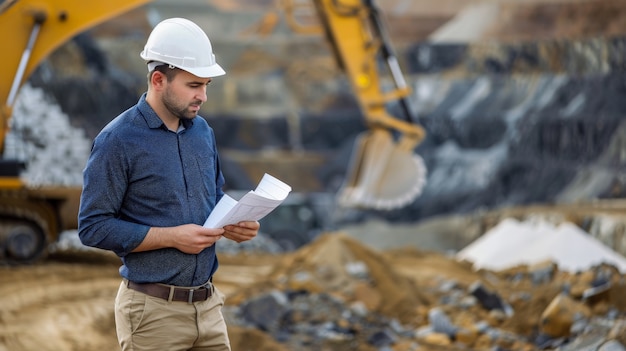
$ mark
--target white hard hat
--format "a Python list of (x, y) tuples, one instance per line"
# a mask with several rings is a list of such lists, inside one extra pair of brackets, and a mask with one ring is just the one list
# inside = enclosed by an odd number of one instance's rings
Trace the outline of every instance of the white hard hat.
[(149, 62), (156, 61), (171, 65), (191, 73), (198, 77), (207, 78), (224, 75), (225, 73), (222, 67), (217, 64), (210, 40), (202, 29), (197, 25), (191, 21), (181, 18), (171, 18), (162, 21), (153, 29), (142, 52), (140, 54), (141, 58)]

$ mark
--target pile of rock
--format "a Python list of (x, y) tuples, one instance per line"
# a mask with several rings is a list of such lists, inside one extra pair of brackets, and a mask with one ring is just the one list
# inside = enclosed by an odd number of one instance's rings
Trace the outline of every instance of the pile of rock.
[(6, 138), (4, 157), (8, 159), (16, 159), (26, 163), (26, 169), (21, 175), (25, 182), (31, 186), (50, 185), (73, 186), (82, 185), (82, 171), (89, 155), (91, 140), (86, 137), (82, 129), (71, 126), (69, 118), (60, 108), (53, 99), (46, 95), (42, 89), (26, 84), (21, 88), (13, 110), (13, 116), (10, 122), (10, 131)]
[(558, 270), (556, 263), (547, 262), (530, 266), (521, 266), (498, 272), (484, 270), (473, 273), (479, 278), (468, 284), (447, 276), (444, 268), (437, 278), (417, 281), (393, 268), (394, 256), (420, 256), (418, 252), (380, 254), (341, 233), (330, 233), (319, 237), (315, 242), (286, 257), (284, 264), (279, 264), (269, 279), (233, 296), (224, 311), (231, 324), (263, 331), (292, 350), (599, 350), (626, 350), (626, 303), (622, 297), (626, 295), (626, 278), (613, 266), (599, 265), (587, 271), (574, 274)]
[(457, 258), (470, 261), (474, 268), (484, 268), (494, 270), (500, 270), (522, 264), (530, 264), (547, 260), (555, 262), (559, 269), (573, 273), (586, 270), (601, 263), (608, 263), (616, 267), (621, 273), (626, 273), (626, 258), (572, 223), (566, 221), (556, 225), (544, 219), (538, 218), (525, 221), (520, 221), (510, 218), (506, 218), (493, 228), (457, 253)]

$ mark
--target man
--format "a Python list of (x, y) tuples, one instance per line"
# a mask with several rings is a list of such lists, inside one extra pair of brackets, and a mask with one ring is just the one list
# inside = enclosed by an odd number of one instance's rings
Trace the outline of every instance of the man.
[(152, 31), (140, 56), (148, 63), (148, 89), (136, 105), (121, 114), (107, 125), (94, 140), (91, 154), (84, 171), (84, 182), (79, 214), (79, 235), (83, 244), (115, 252), (123, 262), (119, 272), (123, 278), (115, 302), (115, 317), (118, 340), (123, 350), (231, 350), (222, 310), (224, 295), (210, 282), (218, 266), (215, 245), (222, 237), (239, 242), (250, 240), (258, 234), (259, 222), (249, 221), (214, 229), (201, 226), (223, 194), (224, 179), (221, 170), (213, 131), (204, 119), (196, 115), (207, 98), (206, 90), (213, 77), (224, 75), (225, 71), (216, 63), (209, 38), (197, 25), (187, 19), (173, 18), (162, 21)]

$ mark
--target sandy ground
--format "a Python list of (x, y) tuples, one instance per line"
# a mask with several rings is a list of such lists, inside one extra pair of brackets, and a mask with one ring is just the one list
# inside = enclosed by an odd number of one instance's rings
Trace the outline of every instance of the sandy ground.
[[(11, 267), (0, 267), (0, 351), (65, 350), (113, 350), (118, 349), (114, 326), (113, 303), (120, 280), (118, 273), (119, 261), (115, 256), (90, 252), (81, 253), (57, 253), (44, 262), (33, 266)], [(231, 257), (223, 259), (221, 270), (216, 282), (225, 293), (231, 294), (239, 288), (260, 279), (270, 272), (277, 257), (248, 256), (244, 258)], [(234, 338), (238, 335), (237, 330), (232, 330)], [(254, 335), (248, 335), (247, 339), (254, 340)]]
[(68, 256), (54, 258), (34, 266), (0, 268), (0, 350), (112, 350), (117, 347), (112, 310), (112, 302), (120, 282), (117, 272), (117, 264), (102, 257), (74, 257)]

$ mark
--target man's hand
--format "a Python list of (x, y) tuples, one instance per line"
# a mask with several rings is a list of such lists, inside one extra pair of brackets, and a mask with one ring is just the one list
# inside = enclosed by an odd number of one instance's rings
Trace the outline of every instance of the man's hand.
[(171, 247), (175, 248), (185, 253), (192, 254), (197, 254), (206, 248), (211, 246), (222, 237), (224, 233), (224, 229), (211, 229), (195, 224), (187, 224), (174, 227), (152, 227), (148, 232), (144, 240), (133, 252), (145, 251)]
[(223, 236), (238, 243), (239, 243), (253, 239), (258, 233), (260, 226), (259, 221), (246, 221), (237, 223), (236, 225), (228, 225), (223, 228), (224, 230)]
[(172, 239), (176, 241), (172, 246), (183, 252), (191, 254), (197, 254), (206, 248), (215, 244), (226, 232), (222, 229), (211, 229), (201, 226), (193, 224), (188, 224), (171, 228), (175, 230), (175, 234)]

